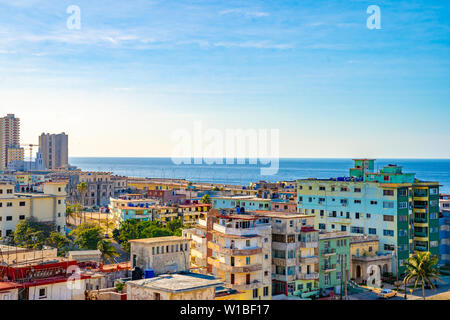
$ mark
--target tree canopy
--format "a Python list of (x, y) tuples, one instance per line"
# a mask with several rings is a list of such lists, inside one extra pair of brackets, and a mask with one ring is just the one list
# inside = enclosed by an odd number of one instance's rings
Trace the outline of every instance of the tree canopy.
[(167, 223), (166, 227), (161, 226), (160, 222), (154, 221), (139, 221), (132, 219), (122, 222), (118, 229), (113, 230), (113, 237), (126, 251), (130, 252), (130, 245), (128, 241), (134, 239), (138, 239), (158, 237), (177, 235), (181, 235), (181, 228), (183, 227), (182, 223), (179, 219), (171, 221)]
[(80, 249), (89, 250), (93, 250), (97, 249), (97, 245), (99, 241), (103, 238), (102, 233), (103, 229), (99, 226), (91, 223), (83, 223), (75, 229), (69, 233), (70, 236), (74, 236), (74, 244), (78, 246)]

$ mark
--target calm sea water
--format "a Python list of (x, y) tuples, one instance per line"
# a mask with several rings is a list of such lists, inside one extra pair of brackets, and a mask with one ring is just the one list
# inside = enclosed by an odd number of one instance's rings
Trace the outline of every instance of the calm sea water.
[[(278, 173), (270, 176), (264, 176), (260, 174), (262, 165), (239, 164), (229, 165), (209, 165), (205, 164), (179, 165), (174, 164), (170, 158), (116, 158), (74, 157), (70, 159), (70, 163), (84, 170), (101, 171), (109, 171), (118, 175), (155, 178), (181, 178), (201, 182), (247, 185), (253, 181), (264, 180), (268, 181), (291, 180), (302, 178), (328, 178), (348, 175), (348, 169), (354, 165), (352, 159), (280, 159)], [(404, 172), (416, 173), (416, 178), (428, 181), (438, 181), (441, 185), (440, 193), (450, 193), (450, 159), (380, 159), (375, 162), (376, 170), (387, 164), (396, 164), (402, 166)]]

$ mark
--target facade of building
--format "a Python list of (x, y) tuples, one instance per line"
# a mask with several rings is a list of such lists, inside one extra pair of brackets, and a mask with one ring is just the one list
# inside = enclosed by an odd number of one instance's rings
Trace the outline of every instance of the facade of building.
[(381, 278), (386, 272), (391, 272), (392, 260), (392, 253), (383, 253), (379, 252), (379, 242), (377, 236), (354, 236), (350, 238), (350, 253), (351, 257), (350, 274), (350, 278), (358, 283), (367, 284), (368, 276), (374, 272), (371, 266), (377, 267)]
[(440, 265), (449, 266), (450, 264), (450, 195), (440, 195), (439, 204), (440, 208), (439, 225), (439, 233)]
[(112, 220), (118, 228), (121, 222), (131, 219), (142, 221), (153, 221), (153, 210), (157, 204), (157, 200), (142, 198), (140, 195), (129, 194), (118, 197), (120, 198), (110, 198), (109, 205), (110, 212)]
[(5, 170), (8, 168), (8, 164), (13, 161), (24, 161), (24, 153), (23, 148), (20, 147), (20, 119), (15, 117), (14, 114), (8, 114), (7, 116), (0, 118), (0, 170)]
[(207, 261), (207, 273), (211, 273), (222, 280), (226, 286), (242, 293), (239, 297), (246, 300), (270, 300), (272, 295), (271, 288), (271, 229), (270, 218), (262, 216), (242, 214), (220, 213), (216, 210), (211, 210), (204, 219), (199, 219), (199, 225), (206, 229)]
[(344, 283), (350, 279), (349, 275), (351, 261), (350, 254), (350, 237), (348, 233), (349, 232), (338, 231), (334, 232), (325, 232), (319, 233), (319, 285), (320, 289), (326, 292), (333, 292), (337, 294), (343, 293)]
[(39, 145), (42, 155), (45, 166), (47, 169), (66, 168), (69, 166), (68, 159), (68, 136), (64, 133), (58, 134), (54, 134), (42, 133), (39, 139)]
[(224, 197), (216, 197), (212, 198), (212, 205), (214, 209), (234, 209), (239, 207), (241, 209), (243, 208), (246, 212), (249, 211), (263, 210), (270, 211), (270, 204), (271, 200), (267, 199), (257, 198), (253, 196), (228, 196)]
[(54, 225), (55, 231), (64, 232), (65, 224), (66, 199), (66, 194), (65, 190), (66, 182), (47, 182), (42, 184), (40, 192), (18, 193), (14, 192), (14, 186), (10, 184), (0, 183), (0, 236), (5, 237), (12, 236), (17, 224), (22, 221), (28, 218), (35, 218), (37, 221), (50, 223)]
[(147, 269), (152, 269), (155, 275), (159, 275), (167, 273), (174, 273), (188, 271), (190, 267), (190, 239), (182, 237), (170, 236), (166, 237), (162, 237), (130, 240), (131, 249), (130, 254), (132, 268), (138, 267), (143, 271)]
[(257, 214), (263, 215), (271, 218), (272, 230), (272, 295), (283, 294), (287, 296), (297, 296), (302, 298), (306, 298), (319, 294), (319, 283), (318, 230), (314, 230), (314, 215), (307, 216), (298, 214), (274, 212), (267, 213), (263, 211), (257, 211)]
[(429, 251), (435, 254), (439, 254), (438, 242), (439, 238), (438, 227), (438, 198), (439, 186), (438, 182), (424, 182), (416, 180), (413, 173), (402, 173), (402, 168), (394, 165), (389, 165), (377, 172), (373, 172), (374, 160), (370, 159), (356, 159), (355, 167), (350, 169), (350, 177), (342, 177), (330, 179), (302, 179), (297, 181), (297, 201), (299, 213), (316, 215), (315, 227), (323, 231), (341, 231), (350, 232), (351, 236), (360, 235), (377, 235), (380, 243), (380, 251), (386, 253), (395, 251), (391, 272), (403, 274), (405, 268), (403, 264), (410, 254), (416, 251)]
[[(84, 207), (99, 207), (108, 206), (111, 197), (114, 197), (115, 187), (115, 183), (110, 172), (82, 172), (78, 170), (67, 170), (64, 175), (69, 175), (69, 182), (67, 186), (68, 200), (71, 203), (83, 202)], [(78, 191), (77, 187), (81, 182), (85, 182), (87, 185), (87, 189), (82, 196)]]

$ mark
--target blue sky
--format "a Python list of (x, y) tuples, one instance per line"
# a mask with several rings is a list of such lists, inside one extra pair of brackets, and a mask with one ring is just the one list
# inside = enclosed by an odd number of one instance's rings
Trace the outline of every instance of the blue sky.
[[(0, 114), (15, 113), (22, 120), (22, 142), (35, 143), (41, 131), (69, 133), (70, 156), (171, 156), (170, 136), (175, 128), (191, 129), (194, 121), (202, 121), (204, 127), (220, 129), (233, 128), (280, 129), (280, 156), (285, 157), (380, 157), (450, 158), (450, 148), (445, 146), (450, 137), (449, 114), (450, 90), (450, 9), (447, 1), (251, 1), (122, 1), (112, 5), (110, 1), (74, 1), (0, 0)], [(378, 5), (381, 10), (381, 30), (369, 30), (366, 26), (368, 5)], [(68, 5), (78, 5), (81, 10), (81, 30), (69, 30), (66, 25)]]

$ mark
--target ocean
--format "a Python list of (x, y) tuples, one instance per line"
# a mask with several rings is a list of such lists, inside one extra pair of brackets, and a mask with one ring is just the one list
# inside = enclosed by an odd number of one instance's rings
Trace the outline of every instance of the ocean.
[[(348, 176), (349, 168), (353, 166), (353, 159), (305, 159), (283, 158), (279, 160), (279, 171), (273, 175), (261, 175), (261, 168), (268, 166), (249, 164), (241, 164), (225, 165), (215, 164), (211, 165), (205, 164), (184, 164), (178, 165), (174, 164), (171, 158), (123, 158), (113, 157), (109, 158), (87, 157), (71, 157), (69, 160), (70, 164), (78, 167), (83, 170), (98, 171), (108, 171), (118, 175), (155, 178), (181, 178), (198, 182), (232, 184), (237, 185), (247, 185), (251, 182), (262, 180), (270, 181), (291, 180), (306, 178), (328, 178), (344, 176)], [(450, 193), (450, 159), (380, 159), (375, 162), (375, 169), (379, 169), (388, 164), (396, 164), (403, 167), (403, 172), (411, 172), (416, 174), (416, 178), (427, 181), (437, 181), (441, 183), (440, 193)]]

